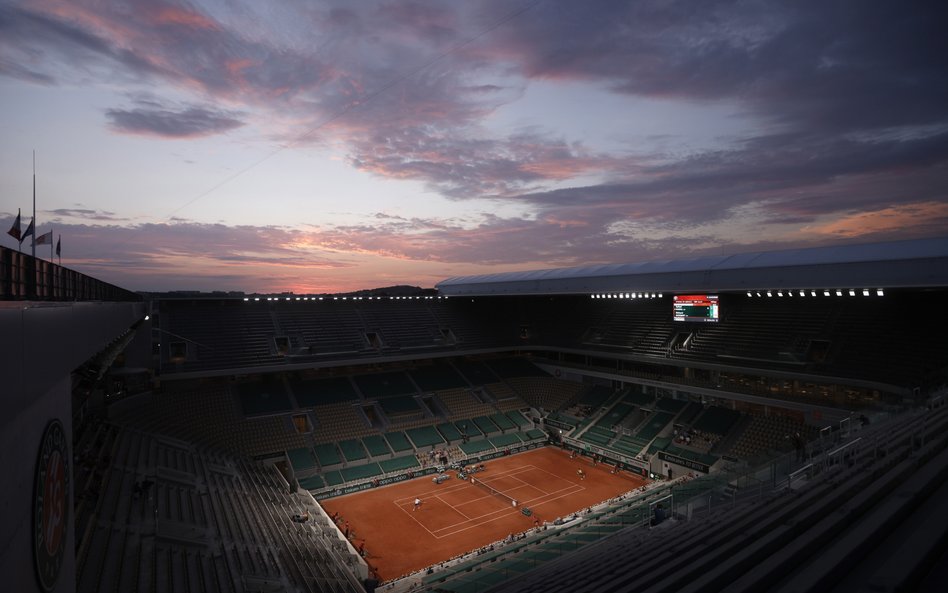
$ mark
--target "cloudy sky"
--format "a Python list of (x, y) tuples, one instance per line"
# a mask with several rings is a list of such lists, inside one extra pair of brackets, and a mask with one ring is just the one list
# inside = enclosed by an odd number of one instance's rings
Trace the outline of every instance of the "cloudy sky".
[[(449, 276), (611, 262), (627, 262), (945, 234), (948, 224), (948, 15), (944, 2), (853, 0), (448, 1), (252, 0), (0, 0), (0, 219), (6, 231), (20, 207), (31, 216), (32, 150), (36, 150), (38, 231), (62, 235), (63, 264), (127, 288), (323, 292), (405, 283), (430, 286)], [(3, 233), (2, 244), (15, 249), (17, 242)]]

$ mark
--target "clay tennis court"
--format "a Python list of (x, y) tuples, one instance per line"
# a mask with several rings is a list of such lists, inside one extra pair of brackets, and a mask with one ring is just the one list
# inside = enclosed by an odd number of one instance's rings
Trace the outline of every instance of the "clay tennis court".
[[(350, 538), (356, 546), (365, 541), (366, 559), (382, 581), (391, 580), (534, 527), (534, 520), (551, 521), (644, 485), (645, 478), (624, 472), (611, 474), (612, 466), (592, 466), (589, 458), (579, 457), (571, 460), (567, 451), (553, 447), (546, 447), (485, 462), (486, 471), (475, 473), (475, 477), (501, 494), (496, 496), (485, 488), (457, 479), (455, 471), (449, 471), (450, 479), (440, 484), (433, 483), (431, 475), (392, 485), (323, 501), (322, 505), (328, 513), (339, 512), (340, 526), (349, 521)], [(528, 518), (521, 511), (524, 506), (530, 508), (534, 514)], [(584, 480), (576, 473), (580, 468), (586, 473)], [(416, 498), (422, 501), (416, 510), (414, 503)], [(510, 499), (518, 501), (515, 508)]]

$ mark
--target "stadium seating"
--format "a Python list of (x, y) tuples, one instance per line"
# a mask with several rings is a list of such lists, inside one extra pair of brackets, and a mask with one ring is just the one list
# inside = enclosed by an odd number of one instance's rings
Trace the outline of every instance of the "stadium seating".
[(326, 404), (354, 401), (358, 399), (358, 395), (348, 376), (340, 377), (312, 378), (301, 378), (289, 381), (290, 388), (301, 407), (313, 407)]
[(406, 433), (417, 449), (445, 444), (445, 440), (435, 428), (430, 426), (426, 426), (407, 430)]
[(393, 452), (398, 453), (412, 450), (412, 446), (404, 432), (398, 431), (390, 432), (383, 435)]
[(314, 452), (320, 466), (324, 468), (339, 465), (344, 461), (335, 443), (323, 443), (314, 446)]
[(363, 445), (364, 445), (370, 456), (375, 457), (390, 455), (392, 452), (382, 435), (369, 435), (362, 438)]
[(291, 516), (308, 510), (304, 502), (286, 493), (286, 487), (270, 468), (213, 454), (200, 454), (187, 443), (128, 429), (107, 429), (115, 435), (103, 485), (95, 502), (96, 512), (81, 537), (77, 557), (77, 592), (150, 590), (158, 593), (174, 591), (210, 592), (282, 589), (308, 591), (362, 591), (361, 583), (354, 578), (348, 564), (316, 526), (291, 523)]
[(397, 457), (392, 459), (380, 461), (379, 464), (383, 473), (395, 472), (420, 467), (420, 464), (416, 456), (412, 455), (406, 455), (408, 456)]
[(447, 443), (451, 443), (462, 440), (462, 436), (461, 433), (453, 423), (441, 423), (435, 426), (435, 427)]

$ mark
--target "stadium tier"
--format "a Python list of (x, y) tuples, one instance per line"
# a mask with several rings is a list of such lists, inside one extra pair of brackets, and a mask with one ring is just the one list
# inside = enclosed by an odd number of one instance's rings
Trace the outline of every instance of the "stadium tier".
[[(280, 317), (290, 310), (297, 322), (311, 315), (316, 325), (330, 309), (333, 318), (364, 319), (368, 311), (379, 317), (388, 313), (407, 326), (422, 326), (434, 311), (450, 311), (452, 319), (461, 317), (481, 322), (466, 329), (468, 334), (479, 333), (470, 351), (489, 343), (493, 349), (567, 349), (637, 361), (642, 371), (664, 376), (686, 368), (708, 369), (712, 367), (868, 381), (897, 386), (909, 385), (938, 371), (939, 331), (946, 324), (937, 293), (889, 290), (884, 297), (812, 296), (776, 299), (724, 293), (720, 299), (721, 318), (717, 323), (697, 326), (670, 322), (671, 296), (644, 300), (591, 299), (587, 296), (481, 298), (473, 303), (460, 298), (425, 301), (246, 301), (164, 300), (159, 304), (162, 330), (181, 338), (161, 342), (161, 375), (169, 377), (226, 372), (241, 373), (319, 368), (406, 356), (398, 346), (377, 347), (369, 338), (380, 331), (365, 321), (353, 331), (361, 341), (359, 348), (313, 354), (310, 347), (312, 335)], [(515, 357), (477, 363), (424, 365), (409, 371), (354, 376), (359, 391), (366, 397), (384, 397), (494, 383), (498, 378), (543, 377), (543, 371)], [(425, 355), (408, 354), (413, 357), (460, 355), (470, 348), (463, 342), (432, 344)], [(508, 329), (522, 326), (543, 330), (521, 337)], [(313, 387), (295, 380), (290, 385), (304, 397)], [(907, 335), (897, 328), (926, 326), (932, 330)], [(561, 324), (562, 311), (569, 311), (571, 324)]]

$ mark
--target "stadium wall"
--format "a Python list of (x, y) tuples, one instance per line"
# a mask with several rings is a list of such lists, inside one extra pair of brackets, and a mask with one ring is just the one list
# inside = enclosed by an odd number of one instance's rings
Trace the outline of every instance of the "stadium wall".
[[(49, 303), (0, 301), (0, 375), (3, 381), (3, 412), (0, 416), (0, 467), (3, 471), (0, 487), (0, 567), (5, 590), (27, 593), (45, 591), (61, 592), (76, 591), (75, 543), (72, 486), (75, 482), (72, 443), (72, 371), (95, 355), (128, 330), (143, 314), (143, 303)], [(33, 548), (37, 540), (50, 535), (56, 544), (45, 556)], [(47, 571), (46, 587), (37, 577), (38, 565)], [(47, 522), (34, 520), (34, 512), (46, 509)], [(57, 454), (63, 465), (56, 471)]]
[[(28, 593), (44, 591), (37, 580), (34, 558), (34, 506), (37, 501), (34, 484), (38, 456), (46, 427), (52, 419), (60, 419), (65, 429), (66, 443), (72, 443), (72, 426), (70, 410), (71, 384), (70, 377), (65, 375), (49, 390), (32, 398), (28, 405), (21, 408), (16, 415), (14, 423), (5, 421), (0, 436), (0, 465), (3, 469), (3, 476), (0, 482), (0, 522), (3, 526), (0, 544), (0, 569), (6, 590)], [(51, 591), (58, 593), (75, 592), (75, 544), (72, 488), (68, 487), (65, 494), (67, 520), (63, 523), (65, 539), (58, 577)], [(70, 457), (67, 485), (73, 484), (72, 465)]]

